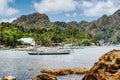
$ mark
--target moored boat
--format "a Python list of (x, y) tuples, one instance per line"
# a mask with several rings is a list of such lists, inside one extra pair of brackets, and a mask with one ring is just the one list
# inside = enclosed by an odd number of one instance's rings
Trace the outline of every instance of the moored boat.
[(30, 55), (61, 55), (66, 54), (70, 54), (70, 52), (42, 52), (32, 51), (27, 53)]
[(59, 55), (70, 54), (71, 52), (71, 50), (67, 49), (55, 49), (49, 48), (51, 49), (44, 49), (33, 51), (28, 51), (28, 54), (31, 55)]

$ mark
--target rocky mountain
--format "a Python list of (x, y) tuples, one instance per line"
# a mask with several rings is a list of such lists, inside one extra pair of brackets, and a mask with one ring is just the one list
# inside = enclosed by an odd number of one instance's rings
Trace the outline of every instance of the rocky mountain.
[(26, 28), (49, 28), (47, 27), (51, 28), (55, 27), (62, 28), (72, 27), (73, 28), (78, 28), (85, 32), (90, 33), (97, 39), (100, 40), (105, 40), (103, 41), (108, 42), (115, 43), (120, 42), (120, 35), (119, 37), (120, 31), (120, 9), (117, 11), (112, 15), (108, 16), (109, 15), (104, 15), (98, 19), (91, 22), (83, 21), (79, 22), (73, 21), (67, 23), (65, 22), (55, 21), (57, 22), (50, 22), (50, 21), (47, 15), (38, 13), (33, 13), (29, 15), (24, 15), (20, 17), (14, 21), (12, 22), (15, 24), (17, 24), (25, 27)]
[(120, 22), (120, 8), (119, 10), (115, 12), (112, 16), (112, 20), (115, 22)]
[(120, 41), (120, 36), (119, 38), (120, 30), (120, 10), (116, 11), (113, 15), (108, 16), (106, 15), (104, 15), (97, 20), (95, 21), (90, 22), (85, 28), (84, 26), (85, 31), (89, 32), (94, 35), (97, 39), (101, 40), (102, 39), (106, 41), (113, 42), (111, 43), (116, 43)]
[(120, 9), (113, 14), (109, 16), (105, 15), (104, 15), (96, 20), (95, 20), (91, 22), (82, 21), (78, 23), (76, 22), (71, 22), (67, 23), (67, 26), (75, 27), (79, 28), (84, 31), (88, 33), (90, 33), (99, 40), (104, 40), (105, 43), (109, 43), (107, 42), (112, 43), (119, 43), (120, 41)]
[(45, 14), (41, 14), (36, 12), (28, 15), (23, 15), (18, 18), (12, 22), (14, 23), (12, 24), (17, 24), (26, 28), (41, 28), (48, 27), (49, 26), (54, 27), (54, 24), (50, 22), (50, 21), (47, 15)]

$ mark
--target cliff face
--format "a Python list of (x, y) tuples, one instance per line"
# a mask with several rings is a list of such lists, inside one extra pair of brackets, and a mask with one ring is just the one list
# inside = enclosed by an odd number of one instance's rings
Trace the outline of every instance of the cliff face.
[(116, 22), (120, 22), (120, 8), (119, 10), (115, 12), (112, 16), (113, 21)]
[(113, 50), (105, 54), (101, 57), (100, 57), (98, 62), (94, 64), (94, 65), (84, 77), (82, 80), (120, 80), (120, 50)]
[(113, 14), (109, 16), (105, 15), (104, 15), (98, 19), (96, 23), (98, 26), (107, 25), (111, 24), (112, 23), (116, 23), (120, 22), (120, 9)]

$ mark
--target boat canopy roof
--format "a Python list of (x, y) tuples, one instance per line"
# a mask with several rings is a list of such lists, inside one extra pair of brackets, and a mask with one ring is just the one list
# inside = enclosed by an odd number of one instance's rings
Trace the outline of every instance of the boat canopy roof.
[(34, 39), (29, 37), (30, 38), (22, 38), (18, 39), (18, 41), (22, 41), (24, 43), (28, 43), (34, 46), (35, 44), (35, 43)]

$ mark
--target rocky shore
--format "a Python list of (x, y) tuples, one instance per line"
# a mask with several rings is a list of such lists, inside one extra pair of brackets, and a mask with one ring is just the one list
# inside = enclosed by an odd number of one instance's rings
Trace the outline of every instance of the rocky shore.
[(58, 76), (63, 75), (76, 74), (83, 74), (87, 72), (89, 70), (85, 68), (72, 68), (70, 69), (45, 69), (41, 70), (41, 73), (46, 73), (51, 75), (55, 75)]
[(120, 80), (120, 50), (113, 50), (109, 52), (100, 57), (97, 63), (95, 63), (93, 67), (89, 70), (82, 80)]
[(34, 76), (33, 75), (32, 80), (57, 80), (57, 76), (65, 75), (74, 74), (83, 74), (87, 72), (89, 70), (85, 68), (72, 68), (70, 69), (45, 69), (41, 70), (41, 73), (43, 73), (36, 76)]

